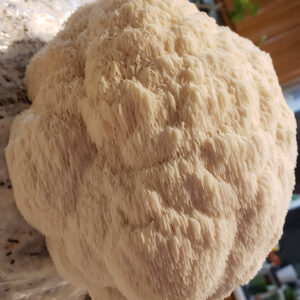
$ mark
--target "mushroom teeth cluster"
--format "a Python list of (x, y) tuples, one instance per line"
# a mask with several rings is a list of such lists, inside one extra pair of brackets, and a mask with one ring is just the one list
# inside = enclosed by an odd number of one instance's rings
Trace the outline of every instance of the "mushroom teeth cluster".
[(26, 84), (32, 105), (15, 119), (6, 153), (7, 160), (17, 206), (27, 221), (45, 235), (49, 251), (59, 273), (74, 285), (87, 289), (94, 300), (223, 300), (236, 286), (246, 283), (255, 275), (270, 250), (280, 238), (285, 217), (294, 185), (294, 171), (297, 155), (295, 118), (285, 101), (269, 55), (227, 28), (218, 26), (215, 21), (186, 0), (102, 0), (79, 8), (69, 19), (60, 33), (30, 61), (26, 74)]

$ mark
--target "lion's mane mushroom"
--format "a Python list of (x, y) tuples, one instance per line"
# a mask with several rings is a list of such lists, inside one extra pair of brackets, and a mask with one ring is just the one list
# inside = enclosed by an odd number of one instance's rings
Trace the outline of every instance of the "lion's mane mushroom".
[(70, 17), (63, 30), (42, 50), (32, 60), (27, 69), (26, 82), (32, 105), (14, 121), (6, 154), (17, 206), (27, 220), (46, 236), (48, 248), (59, 273), (73, 284), (87, 289), (94, 299), (156, 300), (221, 299), (237, 286), (250, 280), (261, 266), (268, 252), (279, 239), (294, 184), (294, 170), (296, 158), (296, 123), (292, 112), (285, 102), (269, 55), (225, 27), (220, 27), (210, 18), (186, 0), (104, 0), (82, 7)]

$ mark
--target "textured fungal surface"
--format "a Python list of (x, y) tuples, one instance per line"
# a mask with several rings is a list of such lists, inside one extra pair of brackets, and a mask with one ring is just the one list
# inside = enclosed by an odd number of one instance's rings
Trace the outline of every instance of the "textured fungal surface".
[(18, 208), (29, 222), (46, 236), (48, 249), (60, 274), (72, 283), (88, 290), (94, 300), (134, 300), (173, 299), (214, 300), (224, 298), (237, 286), (250, 280), (260, 267), (269, 251), (279, 239), (294, 184), (294, 170), (296, 159), (296, 122), (284, 99), (269, 55), (261, 51), (248, 40), (240, 37), (227, 28), (217, 26), (214, 21), (186, 0), (104, 0), (82, 7), (70, 17), (63, 30), (42, 50), (32, 59), (27, 69), (26, 82), (32, 106), (14, 120), (6, 156)]

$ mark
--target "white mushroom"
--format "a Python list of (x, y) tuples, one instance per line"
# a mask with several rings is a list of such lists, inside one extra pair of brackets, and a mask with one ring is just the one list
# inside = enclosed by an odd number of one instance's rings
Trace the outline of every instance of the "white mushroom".
[(26, 220), (45, 235), (50, 253), (60, 274), (76, 286), (87, 288), (93, 299), (162, 300), (216, 300), (227, 296), (236, 286), (248, 282), (259, 269), (268, 253), (281, 236), (283, 224), (294, 185), (294, 170), (296, 159), (296, 123), (292, 112), (285, 102), (269, 55), (225, 27), (220, 27), (210, 18), (186, 0), (104, 0), (82, 7), (70, 17), (64, 28), (48, 45), (33, 58), (27, 69), (26, 82), (33, 105), (14, 120), (6, 155), (17, 205)]

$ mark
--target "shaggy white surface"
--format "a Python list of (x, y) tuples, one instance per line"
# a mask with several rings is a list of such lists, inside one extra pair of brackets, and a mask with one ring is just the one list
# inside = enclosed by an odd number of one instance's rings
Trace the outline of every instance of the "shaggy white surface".
[(75, 285), (88, 289), (94, 299), (126, 299), (130, 300), (177, 299), (213, 300), (225, 298), (236, 286), (247, 282), (254, 276), (270, 250), (279, 239), (293, 188), (296, 157), (296, 124), (293, 114), (286, 105), (269, 55), (261, 51), (248, 40), (240, 37), (225, 27), (218, 27), (214, 20), (201, 13), (186, 0), (105, 0), (80, 8), (68, 21), (64, 29), (48, 45), (33, 58), (27, 70), (26, 82), (33, 105), (14, 120), (6, 157), (18, 207), (26, 219), (46, 236), (48, 248), (60, 274)]
[(11, 125), (15, 116), (29, 106), (26, 90), (23, 80), (25, 69), (32, 55), (44, 45), (46, 41), (53, 37), (61, 27), (63, 23), (77, 5), (88, 1), (73, 1), (69, 0), (61, 1), (27, 0), (0, 0), (0, 296), (0, 300), (39, 299), (73, 299), (83, 299), (86, 293), (82, 290), (74, 287), (62, 280), (56, 271), (45, 247), (44, 237), (23, 219), (16, 207), (6, 165), (4, 152), (7, 145)]

